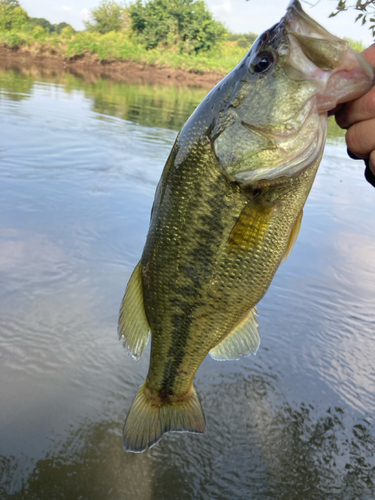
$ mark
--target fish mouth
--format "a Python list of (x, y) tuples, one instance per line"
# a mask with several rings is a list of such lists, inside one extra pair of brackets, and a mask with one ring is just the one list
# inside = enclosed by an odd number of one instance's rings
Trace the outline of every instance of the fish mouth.
[(375, 81), (375, 69), (367, 60), (353, 50), (347, 41), (336, 37), (304, 12), (298, 0), (292, 0), (288, 6), (286, 14), (281, 22), (285, 27), (289, 40), (289, 57), (284, 67), (288, 77), (294, 80), (311, 80), (317, 84), (316, 98), (318, 112), (322, 113), (334, 108), (337, 104), (355, 99), (371, 88)]
[(291, 0), (287, 8), (287, 12), (280, 22), (284, 23), (289, 31), (298, 33), (302, 35), (334, 42), (343, 42), (343, 40), (337, 37), (328, 31), (307, 14), (303, 9), (299, 0)]
[[(296, 176), (319, 161), (322, 155), (327, 134), (327, 112), (338, 104), (357, 98), (371, 88), (375, 80), (375, 68), (359, 54), (349, 47), (348, 42), (333, 35), (306, 14), (298, 0), (293, 0), (289, 5), (285, 16), (274, 26), (261, 35), (254, 43), (248, 54), (238, 67), (237, 83), (223, 113), (215, 123), (212, 136), (214, 151), (221, 169), (226, 176), (242, 185), (248, 185), (257, 181)], [(263, 72), (259, 70), (259, 59), (272, 62)], [(262, 91), (263, 106), (256, 101)]]
[[(292, 0), (289, 5), (286, 14), (279, 23), (270, 30), (263, 43), (267, 43), (271, 36), (276, 40), (281, 32), (287, 35), (283, 38), (282, 53), (286, 57), (283, 65), (286, 75), (293, 81), (310, 81), (315, 88), (299, 111), (279, 124), (256, 124), (242, 123), (254, 134), (261, 138), (270, 145), (270, 149), (279, 153), (273, 157), (273, 166), (259, 167), (236, 173), (233, 178), (243, 186), (261, 180), (272, 180), (282, 177), (293, 177), (318, 162), (323, 153), (327, 132), (327, 111), (334, 108), (337, 104), (354, 99), (370, 89), (375, 80), (375, 68), (366, 60), (349, 47), (348, 42), (333, 35), (304, 12), (298, 0)], [(251, 163), (255, 164), (257, 154)], [(285, 126), (284, 131), (277, 130)], [(284, 54), (287, 46), (288, 53)]]

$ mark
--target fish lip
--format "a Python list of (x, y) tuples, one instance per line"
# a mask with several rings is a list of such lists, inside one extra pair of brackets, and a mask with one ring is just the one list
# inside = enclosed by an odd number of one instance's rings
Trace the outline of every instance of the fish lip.
[[(341, 39), (327, 30), (304, 11), (299, 0), (291, 0), (288, 5), (286, 13), (282, 19), (288, 32), (296, 31), (316, 38), (326, 39), (333, 42), (336, 41), (342, 41)], [(299, 25), (297, 31), (295, 28), (295, 24)]]

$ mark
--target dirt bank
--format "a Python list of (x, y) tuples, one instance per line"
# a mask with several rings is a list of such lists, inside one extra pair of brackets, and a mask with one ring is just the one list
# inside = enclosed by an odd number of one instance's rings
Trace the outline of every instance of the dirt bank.
[(172, 68), (152, 66), (132, 61), (101, 61), (90, 55), (68, 59), (60, 56), (42, 55), (34, 55), (30, 52), (22, 48), (13, 49), (0, 45), (0, 66), (4, 69), (18, 68), (31, 69), (36, 66), (40, 71), (55, 72), (65, 71), (87, 79), (89, 73), (91, 78), (111, 78), (131, 84), (145, 84), (149, 83), (163, 85), (198, 87), (210, 89), (223, 78), (224, 74), (216, 72), (208, 73), (196, 73)]

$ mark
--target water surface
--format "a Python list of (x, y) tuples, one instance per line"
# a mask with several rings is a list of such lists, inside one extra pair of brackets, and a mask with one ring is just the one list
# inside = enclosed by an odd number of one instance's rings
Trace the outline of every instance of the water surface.
[(347, 158), (343, 141), (333, 132), (305, 210), (300, 236), (288, 261), (281, 266), (268, 293), (258, 307), (261, 344), (257, 355), (234, 362), (216, 362), (208, 357), (197, 372), (195, 384), (208, 422), (206, 435), (170, 434), (145, 454), (126, 454), (121, 443), (122, 424), (135, 393), (147, 372), (149, 348), (137, 364), (127, 355), (116, 336), (117, 315), (124, 289), (144, 246), (155, 187), (177, 132), (206, 92), (199, 89), (127, 85), (107, 80), (86, 80), (67, 75), (43, 75), (11, 70), (0, 72), (0, 497), (6, 499), (231, 499), (278, 500), (375, 499), (375, 366), (375, 223), (375, 190), (363, 179), (363, 165)]

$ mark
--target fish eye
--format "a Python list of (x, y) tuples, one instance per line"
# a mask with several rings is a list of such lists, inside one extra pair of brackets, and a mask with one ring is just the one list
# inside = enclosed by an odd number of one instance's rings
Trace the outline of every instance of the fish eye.
[(272, 54), (268, 53), (260, 53), (256, 58), (253, 63), (252, 65), (252, 69), (257, 73), (261, 73), (267, 70), (271, 65), (274, 61)]

